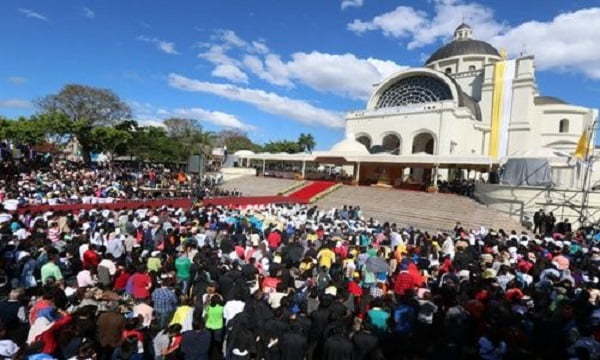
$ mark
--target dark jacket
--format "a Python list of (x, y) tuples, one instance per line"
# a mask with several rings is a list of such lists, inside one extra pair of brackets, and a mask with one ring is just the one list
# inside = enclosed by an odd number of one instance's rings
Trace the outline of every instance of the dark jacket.
[(180, 349), (184, 360), (192, 359), (195, 360), (209, 360), (209, 352), (210, 348), (211, 336), (209, 332), (204, 330), (191, 330), (183, 333), (182, 338)]
[(323, 349), (322, 360), (345, 360), (352, 359), (353, 349), (353, 344), (346, 336), (337, 334), (333, 336), (326, 340)]
[(295, 332), (288, 332), (280, 338), (281, 360), (303, 360), (306, 354), (307, 348), (308, 347), (307, 338), (303, 335), (299, 333)]

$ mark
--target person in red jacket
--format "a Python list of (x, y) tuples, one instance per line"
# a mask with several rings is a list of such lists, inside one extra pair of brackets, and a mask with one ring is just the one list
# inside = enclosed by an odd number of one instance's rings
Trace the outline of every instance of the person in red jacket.
[(279, 231), (275, 230), (270, 232), (267, 238), (268, 244), (271, 251), (275, 251), (280, 245), (282, 240), (281, 239), (281, 235)]
[(410, 289), (414, 289), (418, 284), (415, 280), (414, 276), (409, 273), (408, 268), (409, 267), (402, 263), (400, 271), (396, 276), (394, 280), (394, 291), (396, 295), (402, 296), (406, 291)]
[(95, 251), (96, 249), (95, 245), (90, 244), (89, 249), (84, 252), (83, 257), (83, 267), (86, 269), (96, 269), (98, 265), (102, 259), (100, 255)]
[(130, 276), (127, 282), (126, 290), (133, 298), (138, 299), (147, 299), (150, 295), (150, 290), (152, 286), (152, 282), (151, 278), (145, 270), (144, 264), (140, 266), (134, 274)]
[(58, 351), (59, 345), (57, 339), (57, 335), (61, 328), (62, 328), (68, 324), (72, 321), (72, 316), (66, 313), (61, 311), (62, 316), (58, 319), (54, 321), (50, 327), (42, 333), (36, 337), (36, 341), (40, 341), (43, 345), (42, 352), (46, 354), (54, 355)]

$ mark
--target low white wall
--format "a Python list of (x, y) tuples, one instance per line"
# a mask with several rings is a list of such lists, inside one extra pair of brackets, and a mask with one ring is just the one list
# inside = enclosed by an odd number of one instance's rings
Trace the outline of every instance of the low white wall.
[(220, 171), (221, 174), (223, 174), (223, 179), (224, 181), (228, 181), (234, 179), (245, 176), (256, 176), (257, 173), (256, 169), (252, 168), (222, 168)]
[[(526, 223), (531, 222), (536, 211), (543, 208), (546, 213), (553, 212), (558, 222), (567, 217), (575, 226), (579, 225), (583, 192), (574, 190), (562, 189), (548, 189), (540, 187), (513, 186), (477, 183), (475, 191), (477, 198), (485, 204), (516, 219)], [(600, 192), (590, 192), (584, 213), (590, 221), (595, 222), (600, 220)]]

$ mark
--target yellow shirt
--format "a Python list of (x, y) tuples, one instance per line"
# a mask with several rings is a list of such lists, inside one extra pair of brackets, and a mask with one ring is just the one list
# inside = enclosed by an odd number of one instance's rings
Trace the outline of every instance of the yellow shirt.
[(312, 269), (313, 265), (313, 262), (306, 262), (302, 261), (299, 266), (299, 270), (302, 272), (308, 271), (308, 270)]
[(158, 272), (162, 266), (160, 258), (153, 257), (149, 257), (147, 261), (147, 267), (148, 271), (153, 271)]
[(185, 321), (187, 317), (189, 312), (194, 308), (191, 307), (186, 305), (182, 305), (177, 308), (169, 325), (178, 324), (183, 326), (184, 322)]
[(327, 248), (320, 250), (317, 256), (317, 257), (319, 261), (319, 266), (325, 266), (326, 268), (330, 268), (335, 260), (335, 253), (331, 250)]
[(306, 237), (307, 241), (312, 242), (316, 241), (318, 239), (318, 235), (315, 233), (308, 233)]

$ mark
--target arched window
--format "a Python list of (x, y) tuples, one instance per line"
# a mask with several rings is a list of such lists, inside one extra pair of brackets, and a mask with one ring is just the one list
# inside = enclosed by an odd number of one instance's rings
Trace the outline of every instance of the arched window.
[(417, 75), (401, 79), (397, 82), (385, 90), (379, 99), (376, 108), (383, 108), (435, 102), (452, 99), (452, 93), (448, 85), (440, 79), (430, 76)]
[(365, 135), (362, 135), (358, 137), (357, 136), (356, 141), (362, 144), (369, 150), (371, 149), (371, 138)]
[(382, 142), (382, 146), (385, 152), (395, 155), (399, 155), (400, 153), (400, 149), (401, 141), (399, 137), (397, 135), (393, 134), (388, 134), (383, 138)]
[(421, 152), (429, 154), (434, 154), (435, 140), (431, 134), (427, 133), (420, 133), (414, 137), (413, 142), (412, 154), (418, 153), (422, 153)]
[(453, 70), (449, 67), (448, 66), (445, 70), (445, 71), (446, 74), (450, 74), (452, 71)]
[(568, 133), (569, 131), (569, 120), (567, 119), (561, 119), (559, 123), (559, 133)]
[(476, 69), (475, 65), (470, 65), (468, 69), (470, 70), (468, 71), (472, 71), (476, 70)]

